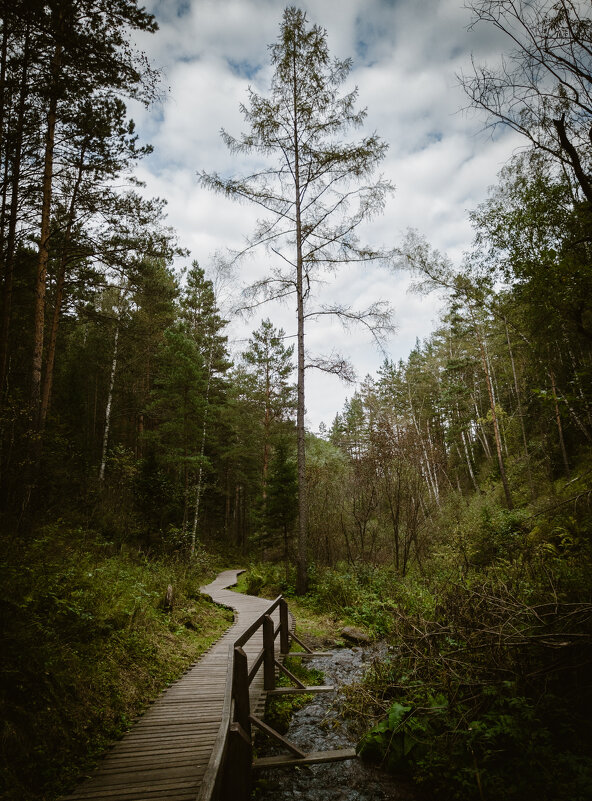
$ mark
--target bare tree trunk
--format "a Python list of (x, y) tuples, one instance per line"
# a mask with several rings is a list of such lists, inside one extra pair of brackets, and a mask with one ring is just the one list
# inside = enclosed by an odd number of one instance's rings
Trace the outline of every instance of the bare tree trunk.
[(240, 535), (238, 518), (239, 512), (239, 486), (236, 482), (234, 489), (234, 499), (232, 520), (234, 541), (236, 545), (240, 544)]
[(68, 257), (68, 247), (70, 242), (75, 213), (77, 199), (83, 175), (83, 163), (86, 145), (84, 145), (81, 152), (78, 172), (70, 203), (58, 273), (52, 322), (46, 360), (46, 364), (42, 392), (40, 414), (40, 430), (44, 429), (51, 399), (57, 339), (65, 281)]
[[(8, 16), (5, 11), (3, 18), (2, 42), (0, 50), (0, 153), (4, 154), (3, 164), (4, 174), (2, 181), (2, 203), (0, 213), (0, 252), (6, 261), (4, 248), (5, 244), (5, 232), (7, 197), (9, 178), (9, 150), (5, 128), (5, 99), (7, 94), (6, 77), (9, 31)], [(27, 69), (25, 56), (23, 70)], [(0, 388), (4, 382), (0, 381)], [(0, 276), (1, 280), (5, 276)], [(26, 31), (28, 32), (28, 25)]]
[(551, 379), (552, 392), (554, 403), (555, 416), (559, 439), (561, 452), (566, 473), (568, 480), (571, 476), (571, 472), (565, 444), (559, 406), (558, 402), (554, 372), (550, 370), (549, 374)]
[(578, 427), (587, 441), (591, 443), (592, 438), (589, 432), (567, 397), (561, 394), (561, 399), (565, 404), (569, 413), (577, 427)]
[[(481, 339), (485, 356), (491, 389), (491, 397), (493, 400), (493, 404), (494, 410), (498, 405), (498, 401), (497, 399), (500, 395), (494, 368), (490, 359), (488, 350), (486, 337), (482, 335)], [(498, 418), (498, 429), (501, 446), (507, 457), (510, 456), (509, 455), (502, 418), (501, 422)]]
[(430, 492), (438, 504), (439, 501), (437, 483), (432, 475), (429, 457), (425, 445), (415, 414), (411, 392), (411, 388), (408, 384), (409, 405), (412, 421), (414, 425), (423, 456), (423, 462), (425, 466), (424, 470)]
[(60, 316), (61, 306), (65, 284), (65, 277), (66, 267), (65, 262), (66, 256), (63, 252), (57, 279), (53, 314), (49, 340), (47, 351), (46, 364), (43, 382), (39, 422), (40, 430), (44, 430), (51, 399), (56, 348)]
[[(569, 354), (572, 367), (572, 373), (578, 392), (584, 410), (588, 425), (592, 425), (592, 417), (590, 413), (590, 405), (584, 392), (579, 371), (577, 368), (577, 362), (567, 335), (563, 329), (563, 334), (564, 342)], [(586, 438), (590, 439), (589, 434)]]
[[(47, 120), (44, 169), (42, 188), (43, 196), (35, 298), (34, 327), (34, 343), (32, 365), (31, 390), (31, 402), (35, 415), (39, 415), (39, 406), (41, 394), (41, 383), (44, 337), (44, 323), (47, 267), (49, 256), (50, 222), (52, 198), (53, 158), (55, 142), (55, 130), (57, 118), (57, 95), (51, 97)], [(61, 61), (61, 47), (58, 43), (55, 50), (53, 62), (54, 75), (57, 76)]]
[(226, 480), (225, 503), (224, 528), (224, 536), (226, 541), (228, 541), (229, 536), (231, 503), (230, 500), (230, 495), (229, 472), (227, 467), (226, 470)]
[(530, 458), (527, 439), (520, 391), (512, 348), (507, 321), (504, 316), (504, 321), (509, 354), (512, 371), (514, 387), (517, 401), (517, 407), (527, 465), (528, 478), (531, 495), (534, 499), (534, 489), (530, 462)]
[(305, 434), (305, 362), (304, 339), (304, 287), (302, 242), (303, 238), (301, 219), (300, 168), (299, 155), (296, 54), (294, 50), (292, 79), (293, 83), (293, 99), (294, 171), (295, 191), (297, 267), (296, 286), (297, 308), (297, 459), (298, 485), (298, 549), (296, 591), (299, 595), (305, 594), (308, 586), (307, 518), (308, 509), (307, 504)]
[(347, 529), (347, 526), (343, 518), (343, 511), (340, 516), (341, 528), (342, 532), (345, 542), (346, 546), (347, 558), (349, 564), (354, 564), (353, 554), (352, 556), (350, 541)]
[[(480, 426), (481, 434), (480, 440), (484, 450), (487, 459), (491, 460), (493, 458), (488, 439), (483, 423), (479, 422), (483, 417), (483, 415), (478, 407), (477, 403), (476, 396), (473, 396), (473, 401), (475, 410), (476, 418), (476, 425)], [(479, 438), (479, 434), (477, 431), (477, 435)]]
[(270, 431), (271, 413), (270, 409), (271, 401), (270, 376), (269, 363), (266, 363), (265, 370), (266, 383), (265, 392), (265, 406), (264, 429), (264, 442), (263, 465), (262, 498), (265, 506), (267, 496), (267, 488), (269, 465), (269, 441)]
[(566, 396), (561, 396), (566, 405), (569, 413), (577, 427), (579, 428), (585, 438), (588, 442), (592, 442), (592, 438), (590, 433), (573, 407)]
[(197, 533), (197, 528), (202, 490), (203, 470), (203, 463), (205, 448), (205, 443), (207, 428), (207, 420), (209, 405), (209, 398), (212, 370), (213, 346), (213, 340), (209, 351), (207, 380), (205, 398), (205, 403), (200, 452), (200, 460), (196, 493), (195, 508), (192, 532), (190, 555), (193, 556), (195, 552)]
[(398, 473), (397, 478), (397, 487), (395, 505), (393, 505), (393, 500), (387, 484), (388, 479), (385, 476), (385, 493), (387, 498), (393, 533), (393, 539), (395, 563), (395, 569), (399, 574), (400, 566), (400, 520), (401, 498), (401, 485), (400, 476)]
[(20, 174), (22, 151), (24, 119), (28, 85), (29, 27), (26, 27), (23, 60), (16, 127), (16, 136), (11, 179), (11, 197), (5, 257), (5, 268), (2, 307), (2, 327), (0, 333), (0, 393), (4, 392), (8, 371), (8, 359), (14, 272), (14, 268), (16, 245), (16, 235), (20, 181)]
[[(436, 503), (439, 505), (440, 501), (439, 487), (437, 469), (436, 461), (433, 459), (428, 459), (434, 490)], [(429, 419), (426, 419), (426, 426), (429, 449), (429, 455), (433, 455), (436, 449), (435, 448), (430, 428)], [(426, 448), (426, 458), (428, 458), (428, 452)]]
[[(8, 21), (6, 13), (4, 13), (2, 38), (2, 42), (0, 54), (0, 151), (5, 151), (5, 130), (4, 126), (5, 106), (6, 82), (6, 72), (8, 45), (9, 29)], [(28, 25), (27, 27), (27, 35), (28, 33)]]
[(499, 469), (507, 505), (509, 509), (513, 509), (513, 502), (512, 497), (507, 479), (502, 449), (502, 444), (496, 411), (494, 394), (486, 354), (484, 342), (477, 324), (474, 319), (476, 333), (481, 354), (482, 364), (484, 370), (490, 405)]
[(411, 391), (409, 394), (409, 402), (411, 411), (411, 415), (421, 450), (422, 456), (421, 462), (424, 466), (424, 471), (430, 495), (433, 495), (436, 502), (439, 506), (438, 484), (434, 475), (432, 475), (432, 470), (430, 460), (415, 414), (411, 400)]
[(470, 456), (466, 440), (465, 432), (461, 430), (461, 437), (468, 467), (469, 473), (474, 487), (477, 493), (481, 493), (479, 487), (475, 477)]
[(2, 270), (0, 273), (0, 285), (4, 283), (6, 272), (6, 224), (8, 200), (7, 198), (10, 181), (10, 160), (7, 147), (4, 151), (0, 150), (0, 154), (3, 154), (2, 167), (3, 172), (1, 184), (0, 229), (0, 258), (2, 261)]
[(182, 530), (184, 535), (188, 532), (188, 526), (189, 486), (188, 452), (187, 415), (187, 395), (188, 393), (187, 386), (184, 386), (183, 393), (183, 483), (183, 511)]
[(118, 309), (118, 313), (115, 331), (113, 355), (112, 362), (109, 389), (106, 407), (101, 461), (99, 473), (99, 481), (104, 482), (108, 442), (111, 416), (112, 401), (114, 385), (117, 366), (118, 354), (118, 344), (120, 324), (120, 315)]
[(62, 49), (59, 43), (55, 47), (52, 66), (54, 92), (51, 97), (48, 111), (45, 147), (44, 170), (42, 184), (42, 199), (41, 222), (35, 295), (34, 328), (34, 336), (31, 381), (31, 405), (35, 419), (35, 426), (39, 425), (42, 368), (43, 362), (45, 306), (47, 268), (49, 256), (50, 223), (51, 215), (53, 172), (53, 160), (58, 101), (55, 87), (61, 64)]

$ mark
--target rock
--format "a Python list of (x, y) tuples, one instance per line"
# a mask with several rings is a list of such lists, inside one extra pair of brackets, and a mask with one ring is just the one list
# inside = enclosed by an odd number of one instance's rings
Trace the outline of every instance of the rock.
[(342, 637), (352, 642), (358, 643), (369, 644), (371, 640), (367, 633), (360, 629), (352, 626), (347, 626), (342, 629), (340, 633)]

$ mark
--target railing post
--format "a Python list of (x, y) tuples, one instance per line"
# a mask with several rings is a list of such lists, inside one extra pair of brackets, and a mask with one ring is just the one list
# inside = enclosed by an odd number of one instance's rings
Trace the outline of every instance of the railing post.
[(224, 772), (220, 797), (220, 801), (248, 801), (250, 797), (252, 770), (252, 752), (249, 691), (248, 662), (246, 654), (241, 647), (234, 647), (234, 663), (232, 685), (232, 695), (234, 702), (234, 719), (230, 725), (228, 733), (228, 750), (223, 767)]
[(225, 764), (219, 801), (249, 801), (252, 787), (252, 746), (250, 738), (239, 723), (230, 724), (227, 756)]
[(263, 639), (264, 659), (263, 663), (264, 669), (264, 688), (266, 691), (275, 689), (275, 640), (274, 623), (270, 615), (265, 615), (262, 625), (263, 629)]
[(235, 647), (234, 652), (233, 696), (234, 700), (234, 721), (238, 723), (249, 738), (251, 737), (250, 710), (249, 688), (248, 665), (247, 657), (244, 651), (241, 647)]
[(280, 652), (284, 655), (288, 654), (290, 646), (289, 633), (289, 628), (288, 605), (284, 598), (282, 598), (279, 605), (280, 619)]

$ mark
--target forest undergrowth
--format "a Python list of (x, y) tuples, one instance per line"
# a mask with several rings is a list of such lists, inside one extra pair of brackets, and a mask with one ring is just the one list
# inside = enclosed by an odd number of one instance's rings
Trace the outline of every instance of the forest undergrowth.
[(129, 545), (108, 541), (94, 532), (57, 523), (41, 530), (28, 541), (2, 541), (3, 578), (0, 611), (3, 646), (0, 656), (2, 727), (0, 742), (0, 796), (7, 801), (35, 801), (53, 798), (70, 787), (112, 741), (122, 735), (141, 711), (168, 684), (178, 678), (231, 623), (231, 613), (212, 604), (199, 591), (200, 584), (217, 570), (213, 558), (200, 551), (190, 563), (184, 556), (151, 556)]
[[(343, 713), (359, 730), (359, 755), (418, 783), (434, 798), (483, 801), (492, 798), (582, 801), (592, 798), (592, 739), (588, 724), (592, 710), (590, 667), (592, 660), (592, 608), (590, 522), (590, 475), (584, 463), (574, 479), (559, 481), (534, 503), (512, 512), (501, 507), (492, 496), (450, 497), (436, 522), (432, 556), (402, 577), (389, 565), (342, 563), (334, 567), (314, 567), (308, 595), (298, 601), (299, 609), (322, 615), (335, 640), (344, 622), (364, 627), (373, 638), (385, 638), (391, 645), (388, 658), (375, 662), (361, 683), (347, 687)], [(279, 565), (257, 564), (243, 577), (244, 588), (253, 593), (293, 595), (294, 587)]]
[[(434, 799), (560, 799), (579, 801), (592, 798), (592, 742), (588, 723), (592, 709), (592, 688), (590, 680), (592, 621), (589, 483), (575, 481), (548, 501), (550, 510), (493, 511), (482, 498), (467, 502), (463, 514), (454, 509), (455, 525), (443, 518), (444, 529), (457, 535), (435, 551), (420, 575), (416, 570), (391, 585), (388, 637), (393, 646), (388, 660), (375, 664), (362, 683), (349, 689), (345, 713), (357, 719), (363, 732), (359, 745), (359, 755), (409, 777), (427, 788)], [(564, 500), (578, 498), (583, 507)], [(382, 605), (387, 604), (380, 581)]]
[[(359, 755), (422, 785), (434, 798), (480, 800), (493, 798), (586, 801), (592, 789), (592, 741), (587, 723), (592, 709), (590, 673), (592, 632), (590, 472), (584, 459), (572, 478), (558, 480), (534, 501), (510, 512), (499, 503), (499, 488), (466, 498), (451, 493), (430, 523), (430, 553), (402, 575), (392, 564), (360, 560), (311, 565), (309, 592), (304, 596), (295, 596), (295, 567), (254, 553), (249, 570), (241, 576), (237, 590), (267, 597), (287, 595), (301, 635), (320, 648), (342, 644), (341, 631), (346, 623), (364, 628), (372, 639), (384, 639), (390, 646), (387, 657), (375, 662), (361, 683), (347, 687), (343, 713), (359, 731)], [(232, 554), (212, 556), (199, 548), (192, 561), (184, 548), (149, 552), (126, 539), (108, 540), (105, 535), (61, 522), (43, 528), (27, 540), (3, 540), (4, 580), (0, 610), (5, 646), (2, 652), (2, 797), (10, 801), (51, 799), (74, 783), (111, 740), (122, 734), (139, 712), (209, 646), (230, 622), (229, 613), (214, 606), (199, 594), (200, 583), (233, 560)], [(284, 720), (293, 710), (281, 708), (277, 713)]]

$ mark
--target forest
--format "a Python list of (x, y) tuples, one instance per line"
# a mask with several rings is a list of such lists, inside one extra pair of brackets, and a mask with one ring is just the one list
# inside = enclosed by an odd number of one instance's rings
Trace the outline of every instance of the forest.
[[(192, 260), (167, 222), (164, 201), (146, 199), (132, 172), (151, 147), (139, 140), (126, 106), (131, 100), (149, 105), (159, 96), (159, 76), (133, 41), (137, 32), (158, 34), (156, 19), (133, 0), (3, 0), (0, 54), (0, 426), (1, 679), (0, 795), (7, 799), (55, 799), (168, 681), (179, 675), (229, 624), (228, 614), (199, 595), (199, 583), (222, 567), (247, 566), (249, 591), (292, 596), (305, 608), (361, 627), (395, 647), (349, 694), (345, 714), (360, 725), (360, 755), (413, 780), (434, 799), (592, 799), (592, 537), (592, 18), (580, 0), (472, 0), (474, 24), (494, 26), (508, 37), (508, 54), (498, 71), (479, 66), (461, 79), (469, 102), (490, 125), (511, 126), (526, 144), (503, 169), (485, 201), (471, 212), (474, 242), (459, 265), (433, 248), (424, 232), (412, 231), (387, 252), (357, 242), (355, 228), (382, 209), (391, 185), (372, 177), (387, 147), (377, 135), (346, 139), (364, 120), (355, 92), (341, 94), (352, 62), (330, 60), (325, 33), (296, 8), (287, 8), (270, 59), (276, 71), (268, 99), (251, 92), (244, 115), (251, 134), (225, 140), (237, 160), (249, 148), (270, 159), (269, 170), (248, 180), (201, 174), (203, 187), (260, 204), (270, 218), (253, 234), (252, 247), (276, 237), (283, 267), (252, 289), (252, 298), (289, 298), (299, 328), (295, 345), (264, 311), (240, 353), (231, 352), (214, 272)], [(446, 304), (435, 332), (398, 363), (386, 357), (377, 375), (368, 375), (318, 434), (305, 428), (305, 322), (315, 315), (314, 285), (336, 266), (354, 259), (412, 272), (418, 292), (440, 292)], [(357, 315), (378, 334), (389, 327), (387, 309), (378, 304)], [(322, 366), (347, 378), (347, 362)]]

